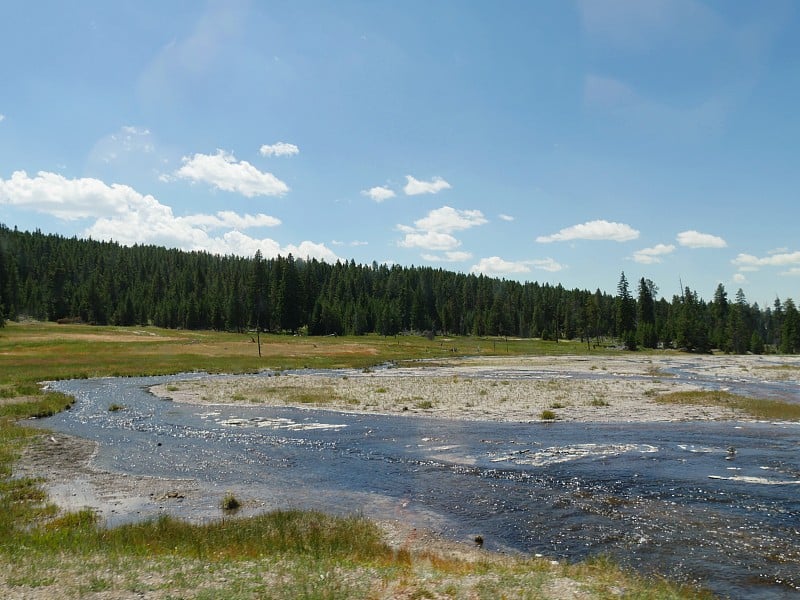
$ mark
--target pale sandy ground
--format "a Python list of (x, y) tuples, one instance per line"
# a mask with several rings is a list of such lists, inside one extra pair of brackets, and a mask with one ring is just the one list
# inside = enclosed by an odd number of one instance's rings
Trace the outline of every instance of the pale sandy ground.
[[(418, 367), (381, 369), (370, 372), (344, 371), (335, 376), (281, 374), (270, 376), (239, 376), (182, 382), (154, 387), (152, 393), (175, 401), (202, 404), (255, 404), (325, 408), (333, 410), (459, 419), (528, 422), (542, 419), (542, 411), (551, 410), (558, 420), (592, 422), (633, 422), (728, 419), (745, 417), (726, 408), (656, 403), (657, 397), (670, 392), (698, 389), (698, 386), (673, 382), (668, 369), (679, 365), (696, 373), (730, 376), (739, 379), (778, 380), (797, 380), (800, 375), (800, 359), (787, 357), (671, 356), (631, 356), (595, 357), (565, 356), (459, 359), (431, 364), (420, 362)], [(582, 379), (583, 374), (597, 379)]]
[[(152, 388), (153, 393), (176, 401), (200, 404), (242, 404), (287, 405), (335, 410), (458, 419), (527, 422), (540, 420), (542, 410), (552, 410), (560, 421), (625, 422), (736, 419), (747, 418), (720, 407), (699, 407), (656, 403), (658, 395), (697, 387), (672, 381), (667, 370), (678, 365), (697, 373), (723, 375), (743, 380), (785, 381), (800, 385), (800, 357), (714, 356), (667, 355), (661, 356), (622, 355), (597, 357), (569, 356), (459, 359), (402, 368), (343, 372), (334, 377), (305, 375), (235, 376), (173, 383)], [(197, 503), (218, 503), (223, 491), (208, 492), (198, 481), (126, 476), (97, 469), (92, 460), (97, 447), (94, 442), (60, 434), (45, 434), (26, 449), (14, 468), (14, 475), (41, 477), (52, 501), (66, 510), (93, 508), (107, 523), (161, 511), (180, 515), (182, 506)], [(390, 544), (415, 550), (430, 550), (470, 560), (482, 554), (468, 544), (451, 543), (428, 531), (418, 530), (399, 520), (381, 523)], [(569, 579), (554, 579), (548, 598), (588, 598)], [(47, 598), (55, 589), (23, 590), (5, 585), (0, 576), (0, 591), (4, 597)], [(244, 515), (265, 509), (255, 500), (247, 505)], [(582, 380), (578, 375), (615, 375), (612, 379)]]

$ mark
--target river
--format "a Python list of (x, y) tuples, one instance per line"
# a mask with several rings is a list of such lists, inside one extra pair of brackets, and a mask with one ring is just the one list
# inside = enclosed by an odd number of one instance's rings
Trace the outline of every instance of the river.
[[(800, 424), (740, 422), (608, 423), (503, 423), (360, 414), (266, 406), (201, 406), (161, 400), (147, 391), (154, 384), (203, 376), (197, 374), (166, 377), (93, 379), (55, 382), (49, 386), (78, 398), (73, 409), (37, 422), (50, 429), (98, 441), (97, 467), (121, 473), (196, 480), (209, 490), (204, 501), (183, 504), (178, 515), (192, 520), (217, 516), (220, 490), (232, 490), (242, 498), (256, 498), (262, 508), (314, 508), (336, 513), (361, 512), (371, 517), (397, 519), (435, 530), (454, 540), (468, 540), (480, 533), (491, 550), (540, 554), (572, 561), (603, 553), (635, 569), (701, 585), (724, 597), (796, 598), (800, 591)], [(108, 411), (109, 399), (126, 407), (125, 411)]]

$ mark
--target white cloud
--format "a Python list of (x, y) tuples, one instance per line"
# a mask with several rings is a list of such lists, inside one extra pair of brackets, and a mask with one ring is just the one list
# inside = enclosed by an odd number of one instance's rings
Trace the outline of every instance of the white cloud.
[(280, 196), (289, 191), (288, 186), (272, 174), (260, 171), (255, 167), (246, 161), (237, 161), (233, 154), (218, 149), (216, 154), (211, 155), (201, 154), (183, 158), (183, 166), (175, 172), (175, 176), (190, 180), (208, 183), (221, 190), (239, 193), (247, 197), (262, 196)]
[(630, 241), (639, 238), (639, 231), (632, 228), (626, 224), (619, 223), (602, 220), (595, 220), (562, 229), (557, 233), (547, 236), (540, 236), (536, 238), (537, 242), (544, 243), (559, 242), (575, 240), (607, 240), (621, 242)]
[(530, 273), (532, 269), (536, 269), (551, 272), (557, 272), (563, 270), (564, 266), (560, 264), (552, 258), (524, 261), (508, 261), (496, 256), (483, 258), (475, 265), (471, 269), (471, 273), (481, 273), (491, 276), (497, 276), (514, 275)]
[(323, 244), (309, 241), (303, 241), (299, 245), (291, 244), (282, 246), (276, 241), (270, 238), (260, 239), (252, 238), (237, 231), (227, 232), (222, 238), (217, 238), (213, 240), (211, 252), (219, 254), (233, 254), (241, 256), (253, 256), (257, 250), (260, 250), (264, 258), (274, 258), (280, 255), (284, 257), (291, 253), (295, 258), (316, 258), (330, 263), (334, 263), (341, 258)]
[[(199, 214), (180, 217), (175, 216), (171, 207), (161, 203), (151, 195), (144, 195), (129, 186), (117, 184), (108, 185), (103, 181), (92, 178), (68, 179), (57, 173), (40, 172), (33, 179), (23, 171), (16, 171), (9, 180), (0, 179), (0, 205), (7, 205), (51, 215), (63, 220), (94, 219), (94, 223), (84, 230), (84, 235), (100, 240), (113, 240), (123, 245), (152, 244), (192, 251), (205, 251), (217, 254), (251, 256), (260, 249), (265, 257), (285, 256), (289, 253), (301, 258), (310, 257), (333, 262), (339, 258), (323, 244), (308, 241), (283, 246), (270, 238), (258, 239), (242, 234), (239, 229), (277, 225), (281, 221), (267, 215), (239, 215), (231, 211), (221, 211), (214, 215)], [(209, 236), (207, 229), (231, 229), (218, 237)]]
[(527, 263), (523, 262), (519, 262), (507, 261), (497, 256), (491, 256), (493, 257), (483, 258), (476, 264), (471, 267), (470, 272), (478, 274), (479, 273), (491, 276), (501, 276), (506, 275), (530, 273), (531, 269)]
[(437, 251), (451, 251), (460, 246), (461, 242), (451, 235), (454, 231), (460, 231), (488, 223), (480, 210), (458, 210), (448, 206), (430, 211), (426, 217), (415, 221), (414, 226), (398, 225), (397, 229), (406, 234), (404, 239), (398, 244), (402, 247), (415, 248)]
[(0, 179), (0, 204), (6, 204), (54, 216), (64, 220), (73, 220), (94, 217), (120, 215), (137, 208), (161, 206), (152, 196), (140, 194), (129, 186), (118, 184), (108, 185), (100, 180), (92, 178), (68, 179), (57, 173), (41, 171), (34, 177), (29, 177), (25, 171), (15, 171), (9, 180)]
[(693, 248), (722, 248), (727, 247), (727, 243), (723, 238), (710, 234), (697, 232), (693, 229), (688, 231), (680, 232), (677, 236), (678, 243), (682, 246)]
[(744, 284), (748, 282), (746, 276), (741, 273), (735, 273), (732, 279), (734, 283), (740, 284)]
[(376, 186), (367, 190), (363, 190), (361, 194), (368, 197), (376, 202), (382, 202), (388, 199), (395, 197), (396, 195), (394, 191), (385, 186)]
[(445, 251), (452, 250), (460, 246), (461, 242), (450, 234), (432, 231), (418, 233), (406, 233), (405, 238), (399, 242), (400, 247), (411, 248), (417, 248), (438, 251)]
[(645, 248), (634, 252), (633, 257), (634, 261), (641, 264), (652, 264), (661, 262), (661, 257), (671, 253), (675, 250), (675, 246), (671, 244), (667, 245), (663, 244), (657, 244), (657, 245), (649, 248)]
[(424, 254), (421, 255), (424, 260), (432, 262), (462, 262), (471, 259), (473, 255), (469, 252), (459, 251), (449, 251), (444, 253), (444, 255)]
[(278, 142), (271, 145), (262, 145), (259, 151), (262, 156), (289, 156), (298, 154), (299, 150), (298, 146), (293, 144), (282, 142)]
[(191, 225), (206, 229), (225, 228), (240, 229), (238, 230), (258, 227), (272, 227), (280, 225), (281, 221), (274, 217), (260, 213), (256, 215), (244, 214), (246, 215), (240, 215), (231, 211), (221, 211), (214, 215), (208, 215), (200, 214), (183, 217), (179, 217), (179, 219)]
[(415, 225), (417, 229), (443, 232), (450, 232), (468, 229), (472, 227), (488, 223), (480, 210), (458, 210), (448, 206), (444, 206), (440, 208), (432, 210), (425, 218), (415, 221)]
[(791, 253), (787, 252), (773, 254), (766, 257), (761, 258), (748, 254), (741, 253), (730, 262), (738, 267), (740, 271), (751, 270), (756, 270), (762, 267), (769, 266), (783, 267), (795, 265), (800, 265), (800, 251)]
[(800, 276), (800, 267), (793, 267), (789, 269), (780, 273), (781, 275), (792, 276)]
[(512, 222), (516, 219), (512, 216), (505, 214), (499, 214), (499, 218), (504, 221), (508, 222)]
[(367, 246), (370, 242), (356, 240), (346, 243), (340, 240), (331, 240), (331, 244), (335, 246), (343, 246), (348, 245), (346, 246), (354, 247)]
[(407, 183), (403, 189), (406, 195), (435, 194), (442, 190), (451, 188), (451, 185), (446, 181), (440, 177), (435, 177), (430, 181), (421, 181), (416, 179), (412, 176), (406, 174)]
[(564, 269), (565, 267), (553, 259), (548, 257), (549, 258), (529, 261), (536, 269), (543, 270), (550, 272), (558, 272)]
[(4, 121), (6, 117), (5, 116), (5, 115), (0, 113), (0, 122)]

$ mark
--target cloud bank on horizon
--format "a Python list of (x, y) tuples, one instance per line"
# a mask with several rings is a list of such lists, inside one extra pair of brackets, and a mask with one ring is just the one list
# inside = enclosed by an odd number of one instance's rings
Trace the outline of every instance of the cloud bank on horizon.
[[(695, 0), (591, 0), (501, 9), (453, 2), (376, 6), (368, 9), (314, 2), (295, 8), (215, 2), (182, 10), (146, 0), (135, 8), (106, 7), (92, 0), (76, 8), (54, 7), (41, 15), (28, 5), (15, 6), (0, 26), (0, 33), (19, 59), (0, 66), (7, 90), (0, 104), (0, 223), (132, 244), (151, 244), (223, 254), (275, 256), (428, 265), (484, 275), (564, 284), (571, 287), (613, 289), (621, 271), (659, 281), (683, 279), (708, 296), (718, 283), (743, 287), (759, 303), (778, 296), (799, 298), (800, 260), (794, 218), (800, 176), (792, 157), (797, 155), (800, 124), (793, 118), (800, 81), (786, 73), (798, 72), (800, 9), (790, 4), (733, 7)], [(22, 18), (37, 24), (28, 32), (12, 26)], [(295, 18), (307, 11), (316, 15), (314, 22)], [(424, 7), (426, 20), (413, 18)]]

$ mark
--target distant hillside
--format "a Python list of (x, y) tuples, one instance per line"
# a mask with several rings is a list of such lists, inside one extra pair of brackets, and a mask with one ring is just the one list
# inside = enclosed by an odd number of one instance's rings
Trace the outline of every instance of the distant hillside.
[(618, 338), (629, 347), (666, 345), (704, 352), (713, 347), (736, 352), (759, 351), (772, 347), (788, 353), (800, 349), (800, 320), (793, 302), (788, 299), (764, 310), (747, 304), (741, 291), (732, 303), (720, 284), (712, 302), (706, 303), (688, 288), (680, 298), (654, 300), (658, 289), (649, 280), (639, 280), (635, 298), (623, 273), (615, 297), (600, 291), (568, 290), (559, 285), (524, 283), (430, 268), (342, 263), (331, 264), (288, 256), (271, 259), (222, 256), (150, 246), (123, 247), (119, 244), (12, 230), (0, 224), (0, 318), (80, 321), (91, 324), (152, 325), (169, 328), (303, 332), (313, 335), (378, 333), (390, 336), (403, 330), (456, 335), (496, 335), (593, 340), (603, 337)]

